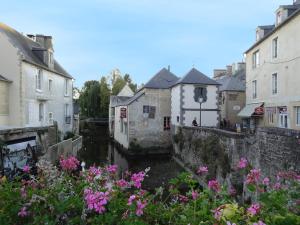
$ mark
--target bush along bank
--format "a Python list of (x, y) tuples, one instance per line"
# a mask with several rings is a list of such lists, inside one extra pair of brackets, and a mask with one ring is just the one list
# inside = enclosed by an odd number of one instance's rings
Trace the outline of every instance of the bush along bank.
[[(275, 178), (262, 177), (259, 169), (251, 168), (246, 159), (242, 158), (237, 166), (240, 171), (244, 173), (245, 183), (249, 191), (256, 196), (255, 201), (246, 203), (236, 203), (236, 191), (231, 187), (222, 186), (216, 179), (210, 179), (207, 184), (207, 188), (201, 188), (189, 173), (183, 173), (170, 181), (169, 189), (158, 188), (155, 193), (150, 193), (142, 189), (142, 183), (149, 169), (135, 173), (125, 172), (121, 177), (117, 176), (117, 165), (102, 167), (93, 166), (86, 170), (79, 171), (79, 162), (75, 157), (61, 158), (59, 166), (55, 167), (46, 161), (41, 161), (37, 164), (38, 170), (38, 175), (31, 175), (31, 169), (26, 165), (23, 170), (24, 174), (11, 182), (7, 181), (5, 177), (0, 177), (0, 224), (122, 224), (126, 225), (161, 224), (181, 224), (234, 225), (243, 224), (260, 225), (269, 224), (282, 225), (286, 224), (293, 225), (300, 224), (300, 176), (293, 172), (281, 172)], [(201, 176), (206, 176), (209, 171), (208, 166), (202, 165), (195, 171)]]

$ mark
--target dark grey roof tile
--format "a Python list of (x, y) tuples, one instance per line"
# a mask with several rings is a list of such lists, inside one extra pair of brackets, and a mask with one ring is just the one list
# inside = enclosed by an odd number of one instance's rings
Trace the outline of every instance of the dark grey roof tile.
[(197, 84), (214, 85), (220, 85), (219, 83), (205, 75), (199, 71), (197, 69), (193, 68), (182, 78), (177, 81), (175, 85), (178, 84)]
[(164, 68), (161, 70), (155, 75), (145, 84), (144, 88), (164, 89), (168, 89), (169, 88), (177, 82), (179, 78), (165, 68)]

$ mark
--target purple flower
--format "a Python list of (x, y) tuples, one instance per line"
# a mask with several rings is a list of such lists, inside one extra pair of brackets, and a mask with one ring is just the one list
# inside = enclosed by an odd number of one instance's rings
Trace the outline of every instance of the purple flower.
[(187, 197), (183, 195), (180, 195), (178, 196), (180, 201), (183, 203), (189, 202), (188, 201), (188, 197)]
[(210, 189), (211, 189), (215, 191), (215, 192), (219, 192), (221, 189), (219, 184), (217, 180), (213, 179), (214, 180), (210, 180), (208, 183), (209, 190)]
[(253, 216), (259, 213), (261, 208), (261, 206), (257, 203), (253, 204), (247, 209), (247, 212)]
[(115, 174), (117, 171), (118, 166), (116, 165), (109, 165), (111, 166), (107, 166), (106, 168), (109, 173)]
[(23, 172), (26, 173), (30, 173), (30, 167), (27, 165), (26, 164), (23, 168)]
[(208, 170), (207, 166), (202, 166), (198, 168), (197, 173), (200, 175), (202, 175), (208, 172)]
[(127, 206), (128, 205), (132, 205), (132, 203), (136, 198), (136, 196), (135, 195), (131, 195), (128, 200)]
[(262, 182), (264, 185), (269, 186), (270, 182), (270, 179), (267, 177), (265, 177)]
[(141, 188), (141, 183), (144, 179), (145, 173), (143, 172), (138, 172), (140, 173), (134, 173), (131, 177), (131, 181), (135, 184), (133, 185), (137, 188)]
[(249, 171), (251, 172), (247, 175), (246, 181), (246, 184), (253, 184), (257, 183), (260, 177), (260, 169), (253, 169)]
[(231, 221), (227, 221), (227, 225), (237, 225), (234, 223), (229, 222)]
[(260, 221), (256, 222), (258, 223), (253, 223), (253, 225), (266, 225), (264, 222)]
[(193, 190), (192, 193), (192, 199), (195, 200), (199, 197), (199, 193), (198, 192)]
[(248, 163), (247, 159), (245, 158), (241, 158), (239, 162), (238, 163), (237, 168), (242, 169), (247, 167)]
[(29, 212), (27, 212), (27, 208), (26, 207), (22, 207), (20, 211), (18, 212), (18, 216), (21, 217), (25, 217), (29, 215)]
[(60, 165), (63, 170), (68, 171), (73, 171), (77, 169), (79, 164), (79, 162), (76, 157), (72, 156), (66, 159), (63, 158), (63, 156), (61, 156), (60, 161)]
[(104, 206), (108, 203), (109, 196), (109, 192), (93, 192), (93, 190), (89, 189), (85, 189), (84, 192), (84, 198), (87, 205), (88, 209), (93, 210), (98, 213), (102, 215), (105, 211), (106, 210)]
[(142, 202), (139, 200), (138, 199), (137, 204), (136, 215), (139, 216), (143, 215), (143, 209), (146, 207), (147, 203), (148, 202)]
[(122, 188), (124, 187), (128, 187), (129, 185), (127, 181), (123, 179), (121, 179), (117, 181), (116, 184), (118, 186)]

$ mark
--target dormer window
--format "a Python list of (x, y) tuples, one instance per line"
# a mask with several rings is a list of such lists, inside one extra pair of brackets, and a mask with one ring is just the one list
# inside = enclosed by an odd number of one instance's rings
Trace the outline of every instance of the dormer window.
[(51, 52), (49, 52), (49, 65), (53, 65), (54, 64), (53, 53)]
[(282, 11), (278, 11), (280, 12), (277, 12), (276, 19), (276, 23), (277, 25), (281, 23), (282, 21)]

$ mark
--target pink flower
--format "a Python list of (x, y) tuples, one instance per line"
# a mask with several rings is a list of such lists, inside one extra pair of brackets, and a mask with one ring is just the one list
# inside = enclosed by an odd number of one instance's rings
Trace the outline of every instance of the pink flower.
[(178, 196), (180, 201), (183, 203), (185, 203), (189, 201), (188, 197), (187, 197), (183, 195), (180, 195)]
[(146, 207), (147, 203), (146, 202), (142, 202), (139, 200), (138, 199), (137, 204), (136, 215), (139, 216), (143, 215), (143, 209)]
[(29, 212), (27, 212), (27, 208), (26, 207), (22, 207), (20, 211), (18, 212), (18, 216), (21, 217), (25, 217), (29, 215)]
[(281, 185), (278, 181), (276, 184), (275, 182), (274, 189), (276, 190), (280, 190), (281, 189)]
[(210, 190), (211, 189), (215, 191), (215, 192), (219, 192), (221, 189), (219, 184), (217, 180), (213, 179), (215, 180), (211, 180), (208, 182), (208, 186)]
[(73, 171), (77, 169), (79, 165), (79, 162), (76, 157), (72, 156), (67, 159), (64, 159), (63, 156), (61, 156), (60, 163), (61, 168), (66, 171)]
[(260, 169), (253, 169), (249, 171), (251, 172), (247, 175), (246, 181), (246, 184), (253, 184), (257, 183), (260, 177)]
[(257, 203), (253, 204), (247, 209), (247, 212), (251, 214), (253, 216), (259, 213), (261, 208), (259, 204)]
[(93, 176), (96, 176), (101, 175), (102, 172), (101, 169), (94, 166), (91, 166), (89, 169), (89, 174)]
[(109, 173), (115, 174), (117, 171), (118, 166), (116, 165), (109, 165), (111, 166), (107, 166), (106, 168)]
[(116, 182), (116, 184), (117, 186), (123, 188), (124, 187), (128, 187), (129, 183), (128, 185), (128, 182), (123, 179), (119, 180)]
[(134, 186), (137, 188), (141, 188), (141, 183), (144, 179), (145, 174), (144, 172), (140, 172), (138, 173), (134, 173), (131, 177), (131, 181), (134, 182)]
[(218, 221), (220, 221), (222, 216), (222, 209), (225, 207), (221, 206), (216, 209), (211, 211), (214, 213), (214, 218)]
[(202, 175), (208, 172), (208, 170), (207, 166), (202, 166), (198, 168), (197, 173), (200, 175)]
[(231, 186), (229, 190), (229, 195), (231, 196), (235, 196), (237, 193), (235, 188)]
[(232, 222), (227, 221), (227, 225), (237, 225), (234, 223), (230, 223)]
[(199, 193), (198, 192), (193, 190), (192, 193), (192, 199), (195, 200), (199, 197)]
[(253, 223), (253, 225), (267, 225), (261, 221), (256, 222), (258, 223)]
[(108, 203), (109, 193), (110, 192), (93, 192), (93, 190), (89, 189), (85, 189), (84, 192), (84, 198), (86, 203), (88, 207), (88, 209), (93, 210), (98, 213), (102, 215), (105, 211), (106, 210), (104, 206)]
[(132, 203), (136, 198), (136, 196), (135, 195), (131, 195), (128, 200), (127, 206), (128, 205), (132, 205)]
[(267, 177), (265, 177), (262, 182), (264, 185), (269, 186), (270, 182), (270, 179)]
[(30, 173), (30, 167), (27, 165), (26, 164), (23, 168), (23, 172), (26, 173)]
[(239, 162), (238, 163), (237, 168), (242, 169), (247, 167), (248, 163), (247, 159), (245, 158), (241, 158)]

